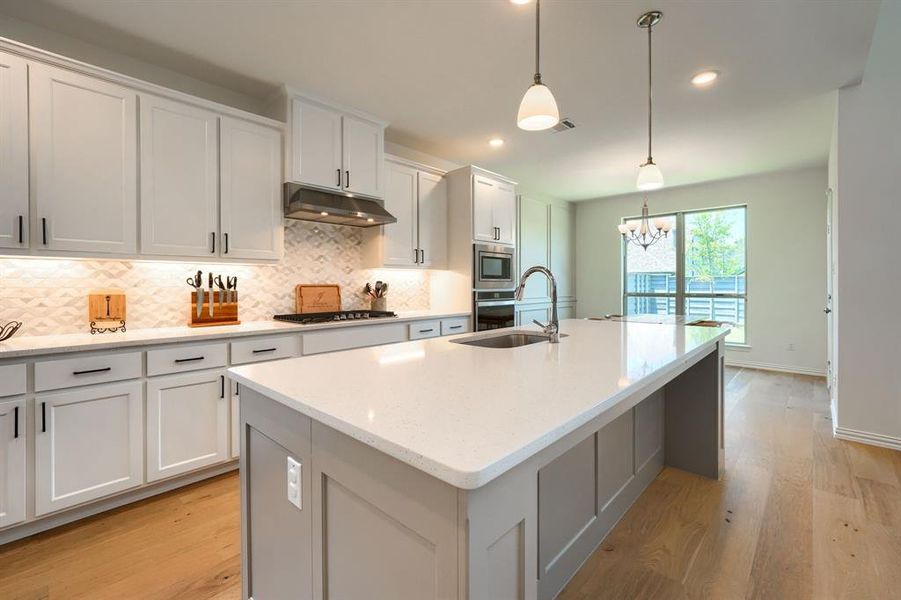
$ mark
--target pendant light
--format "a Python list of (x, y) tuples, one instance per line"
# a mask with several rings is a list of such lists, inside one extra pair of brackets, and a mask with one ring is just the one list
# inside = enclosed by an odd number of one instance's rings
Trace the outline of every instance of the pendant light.
[(544, 130), (554, 127), (559, 121), (559, 113), (556, 101), (550, 89), (542, 83), (539, 66), (540, 52), (540, 0), (536, 0), (536, 42), (535, 71), (533, 84), (527, 90), (521, 102), (517, 118), (517, 124), (519, 128), (529, 131), (537, 131)]
[(637, 189), (644, 191), (658, 189), (664, 186), (663, 176), (658, 166), (654, 163), (652, 155), (652, 29), (662, 18), (663, 14), (659, 11), (651, 11), (642, 15), (637, 22), (639, 28), (647, 29), (648, 35), (648, 152), (647, 161), (639, 167), (637, 182)]

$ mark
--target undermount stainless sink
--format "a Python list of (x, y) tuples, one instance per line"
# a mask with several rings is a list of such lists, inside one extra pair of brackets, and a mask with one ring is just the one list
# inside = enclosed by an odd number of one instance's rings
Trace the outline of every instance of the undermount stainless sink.
[[(451, 342), (467, 345), (494, 348), (514, 348), (542, 342), (548, 342), (550, 338), (548, 334), (525, 332), (512, 332), (498, 335), (483, 337), (455, 339)], [(566, 337), (564, 333), (559, 337)]]

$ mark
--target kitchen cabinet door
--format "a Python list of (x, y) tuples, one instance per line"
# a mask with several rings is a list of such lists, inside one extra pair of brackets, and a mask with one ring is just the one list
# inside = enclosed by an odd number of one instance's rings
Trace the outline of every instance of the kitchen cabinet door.
[(492, 179), (474, 174), (473, 179), (472, 201), (473, 227), (473, 239), (477, 241), (496, 242), (497, 238), (493, 215), (493, 203), (498, 183)]
[(511, 184), (503, 182), (497, 182), (492, 197), (492, 218), (493, 224), (497, 229), (497, 242), (503, 244), (508, 244), (513, 245), (515, 241), (516, 205), (516, 198), (515, 187)]
[(229, 457), (234, 459), (239, 457), (240, 453), (240, 385), (234, 381), (227, 383), (230, 387), (230, 432), (230, 448)]
[(550, 268), (556, 278), (558, 286), (558, 297), (563, 298), (570, 298), (575, 297), (574, 274), (575, 247), (574, 230), (574, 217), (573, 210), (567, 207), (552, 205), (550, 211), (550, 247), (551, 261)]
[(296, 182), (328, 189), (337, 190), (343, 188), (342, 156), (342, 118), (340, 113), (318, 104), (295, 98), (291, 102), (291, 179)]
[(344, 189), (352, 193), (378, 198), (382, 198), (384, 191), (384, 130), (381, 125), (355, 117), (344, 115), (343, 120), (343, 149)]
[(155, 481), (228, 460), (229, 426), (228, 414), (229, 406), (226, 396), (227, 383), (224, 370), (212, 370), (153, 378), (147, 381), (147, 481)]
[(0, 204), (0, 248), (21, 248), (29, 246), (28, 153), (27, 64), (22, 58), (0, 52), (0, 189), (2, 193)]
[(137, 96), (134, 90), (62, 69), (33, 63), (29, 65), (31, 163), (31, 191), (36, 211), (34, 247), (42, 249), (119, 254), (134, 254), (136, 250), (137, 224)]
[(418, 263), (416, 254), (418, 246), (417, 241), (418, 216), (417, 205), (417, 171), (409, 166), (389, 162), (386, 166), (386, 177), (387, 183), (385, 199), (385, 209), (397, 218), (397, 222), (382, 227), (382, 263), (386, 266), (400, 266), (415, 267)]
[(420, 252), (420, 264), (426, 268), (439, 269), (445, 269), (447, 261), (447, 185), (444, 178), (436, 174), (420, 171), (418, 175), (418, 236)]
[(220, 255), (229, 258), (279, 260), (283, 252), (283, 234), (281, 133), (275, 129), (241, 120), (221, 116), (220, 123), (220, 138), (221, 232)]
[(25, 520), (26, 484), (26, 446), (25, 423), (25, 399), (19, 398), (12, 400), (0, 402), (0, 528)]
[(37, 395), (35, 399), (35, 512), (38, 516), (139, 486), (143, 480), (142, 458), (144, 450), (142, 384), (137, 382), (107, 384), (58, 393)]
[[(519, 267), (520, 275), (527, 269), (533, 266), (548, 266), (549, 247), (549, 213), (548, 206), (545, 202), (524, 196), (520, 196), (520, 202), (519, 243), (518, 247), (519, 255)], [(547, 278), (539, 274), (532, 277), (527, 281), (524, 293), (524, 299), (543, 301), (550, 301), (549, 284)]]
[(140, 95), (140, 122), (141, 251), (146, 254), (192, 256), (205, 257), (216, 254), (216, 237), (218, 233), (218, 211), (219, 193), (218, 118), (215, 113), (177, 102), (149, 95)]

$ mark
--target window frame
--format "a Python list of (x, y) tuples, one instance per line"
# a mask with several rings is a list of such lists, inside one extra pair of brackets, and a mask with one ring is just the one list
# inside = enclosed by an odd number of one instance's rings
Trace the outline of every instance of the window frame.
[[(733, 204), (706, 208), (649, 214), (649, 219), (671, 217), (675, 218), (675, 226), (669, 235), (675, 235), (676, 257), (676, 268), (675, 272), (676, 288), (675, 293), (654, 293), (628, 292), (627, 256), (629, 241), (623, 239), (621, 254), (621, 314), (626, 315), (629, 298), (674, 298), (677, 315), (685, 315), (685, 302), (690, 298), (735, 298), (744, 300), (744, 342), (725, 342), (728, 346), (743, 348), (749, 347), (748, 307), (750, 286), (749, 281), (748, 222), (749, 208), (747, 204)], [(685, 216), (700, 213), (710, 213), (737, 208), (744, 209), (744, 249), (745, 285), (744, 293), (685, 293)], [(621, 223), (640, 220), (641, 215), (621, 218)]]

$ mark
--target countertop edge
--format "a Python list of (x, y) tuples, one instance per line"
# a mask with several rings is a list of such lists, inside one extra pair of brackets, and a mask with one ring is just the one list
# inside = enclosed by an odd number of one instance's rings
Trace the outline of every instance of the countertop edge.
[[(159, 328), (157, 337), (150, 333), (147, 338), (129, 339), (116, 338), (119, 334), (97, 334), (99, 337), (81, 338), (91, 334), (81, 333), (19, 337), (10, 342), (0, 342), (0, 360), (15, 358), (24, 358), (84, 351), (105, 350), (177, 343), (187, 343), (270, 334), (274, 335), (309, 332), (350, 327), (359, 327), (447, 318), (470, 317), (470, 312), (441, 312), (431, 313), (424, 311), (400, 311), (398, 317), (378, 319), (320, 323), (304, 325), (280, 321), (253, 321), (234, 326), (230, 325), (197, 329), (186, 327)], [(42, 339), (61, 338), (58, 344), (30, 347), (25, 346), (30, 339), (39, 344)], [(154, 328), (132, 330), (124, 335), (156, 331)], [(78, 339), (65, 340), (68, 335)]]
[(477, 470), (462, 470), (415, 452), (396, 443), (311, 407), (299, 400), (248, 379), (239, 372), (242, 367), (233, 367), (228, 370), (229, 376), (237, 382), (298, 412), (351, 437), (408, 465), (432, 476), (456, 488), (470, 491), (482, 487), (522, 463), (623, 401), (644, 390), (645, 386), (679, 371), (687, 363), (691, 363), (708, 354), (729, 334), (725, 331), (658, 370), (592, 406), (568, 421), (554, 427), (546, 433), (507, 455)]

